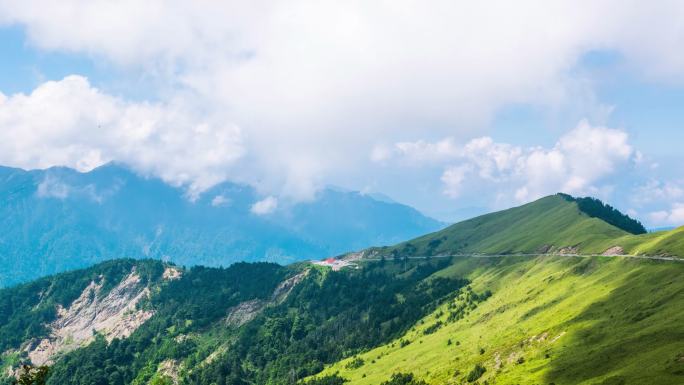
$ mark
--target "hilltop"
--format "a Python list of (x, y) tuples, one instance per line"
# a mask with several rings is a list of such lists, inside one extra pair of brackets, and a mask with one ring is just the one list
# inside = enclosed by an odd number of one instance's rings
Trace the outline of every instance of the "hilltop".
[(647, 233), (641, 224), (600, 201), (590, 198), (574, 198), (564, 194), (555, 194), (515, 208), (484, 215), (452, 225), (442, 230), (389, 247), (370, 248), (362, 253), (366, 256), (387, 257), (450, 255), (465, 253), (494, 254), (614, 254), (669, 255), (684, 256), (684, 244), (681, 236), (682, 228), (664, 232)]

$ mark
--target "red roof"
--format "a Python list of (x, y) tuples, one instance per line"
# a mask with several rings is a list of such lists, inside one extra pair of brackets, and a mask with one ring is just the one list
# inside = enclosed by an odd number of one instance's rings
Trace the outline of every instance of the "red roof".
[(333, 258), (328, 258), (324, 260), (326, 261), (324, 262), (331, 264), (335, 262), (335, 259)]

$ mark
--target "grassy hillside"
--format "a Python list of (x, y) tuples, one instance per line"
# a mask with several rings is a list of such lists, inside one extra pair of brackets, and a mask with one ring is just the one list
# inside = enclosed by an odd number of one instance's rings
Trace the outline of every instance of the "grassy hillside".
[(469, 313), (462, 319), (449, 321), (449, 315), (464, 296), (448, 302), (416, 324), (412, 330), (390, 343), (338, 363), (326, 369), (324, 374), (338, 373), (355, 385), (379, 384), (397, 372), (410, 372), (430, 384), (464, 384), (477, 364), (486, 370), (477, 381), (482, 384), (684, 384), (684, 282), (680, 279), (684, 273), (684, 262), (660, 262), (604, 257), (543, 257), (535, 258), (509, 257), (504, 258), (463, 258), (435, 275), (471, 278), (474, 292), (493, 291), (493, 296), (475, 305), (471, 302)]
[(577, 204), (583, 200), (573, 200), (562, 194), (557, 194), (543, 198), (525, 205), (481, 216), (452, 225), (443, 230), (420, 237), (394, 246), (370, 249), (371, 254), (392, 257), (465, 253), (497, 254), (530, 253), (601, 254), (613, 247), (618, 246), (622, 247), (625, 253), (658, 255), (663, 254), (684, 255), (684, 238), (681, 229), (651, 234), (633, 234), (614, 226), (599, 218), (585, 213)]
[[(311, 385), (341, 385), (344, 377), (351, 384), (395, 385), (454, 384), (596, 384), (684, 384), (684, 260), (641, 259), (618, 256), (585, 256), (621, 246), (623, 253), (684, 255), (684, 229), (635, 235), (605, 222), (598, 201), (591, 201), (594, 217), (578, 207), (577, 200), (554, 195), (521, 207), (472, 219), (439, 232), (390, 248), (378, 248), (371, 251), (403, 257), (359, 260), (356, 267), (337, 271), (307, 262), (284, 266), (268, 263), (237, 263), (228, 268), (195, 267), (188, 269), (152, 261), (121, 260), (47, 278), (0, 291), (0, 373), (9, 374), (23, 363), (50, 364), (48, 384), (169, 385), (173, 384), (294, 385), (311, 376), (318, 376)], [(631, 219), (608, 209), (618, 225)], [(0, 375), (0, 384), (11, 384), (11, 378)], [(440, 254), (443, 258), (419, 258), (425, 255)]]
[(684, 257), (684, 227), (680, 227), (675, 229), (636, 236), (629, 235), (616, 239), (613, 243), (623, 246), (627, 252), (637, 255), (672, 255)]

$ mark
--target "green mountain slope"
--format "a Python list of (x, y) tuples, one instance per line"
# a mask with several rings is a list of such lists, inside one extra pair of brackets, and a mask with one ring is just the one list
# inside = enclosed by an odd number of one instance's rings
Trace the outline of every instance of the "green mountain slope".
[[(48, 384), (169, 385), (173, 384), (284, 385), (311, 381), (311, 385), (370, 384), (394, 385), (449, 384), (684, 384), (684, 262), (678, 258), (660, 259), (583, 255), (621, 248), (624, 253), (651, 255), (681, 255), (684, 229), (648, 234), (634, 234), (607, 223), (605, 212), (616, 217), (615, 224), (635, 224), (621, 214), (596, 206), (592, 215), (582, 210), (575, 199), (554, 195), (521, 207), (477, 218), (395, 247), (375, 248), (363, 253), (369, 258), (347, 258), (351, 266), (336, 272), (325, 266), (304, 262), (285, 266), (269, 263), (239, 263), (227, 268), (192, 267), (188, 269), (157, 261), (114, 260), (83, 270), (60, 274), (0, 291), (0, 384), (9, 384), (20, 364), (50, 365)], [(370, 258), (385, 253), (402, 258)]]
[(430, 384), (469, 384), (468, 376), (478, 364), (486, 370), (477, 381), (482, 384), (684, 384), (684, 285), (681, 280), (684, 262), (658, 262), (609, 257), (542, 257), (536, 258), (508, 257), (503, 258), (462, 258), (436, 275), (468, 277), (475, 291), (492, 290), (493, 296), (466, 311), (464, 319), (449, 321), (449, 315), (459, 300), (448, 301), (434, 312), (417, 323), (411, 331), (389, 343), (354, 357), (364, 365), (349, 365), (350, 359), (344, 360), (326, 369), (325, 374), (338, 373), (352, 384), (380, 384), (396, 372), (413, 372), (416, 377)]
[(178, 381), (189, 384), (275, 384), (292, 383), (322, 370), (324, 365), (384, 343), (406, 332), (412, 324), (433, 310), (444, 297), (464, 286), (468, 281), (459, 278), (425, 279), (450, 264), (446, 260), (413, 262), (405, 265), (379, 264), (362, 269), (336, 272), (307, 264), (284, 266), (267, 263), (240, 263), (224, 269), (199, 267), (184, 269), (154, 261), (119, 260), (109, 262), (84, 270), (62, 274), (0, 291), (0, 370), (0, 384), (11, 383), (10, 378), (1, 379), (24, 363), (51, 366), (48, 384), (169, 384)]
[[(402, 256), (445, 255), (464, 253), (497, 254), (532, 253), (585, 254), (601, 254), (616, 246), (622, 248), (622, 253), (633, 254), (655, 254), (684, 255), (684, 243), (681, 236), (681, 229), (668, 232), (649, 234), (634, 234), (610, 224), (594, 214), (584, 212), (577, 202), (583, 202), (562, 194), (556, 194), (522, 206), (481, 216), (455, 224), (444, 229), (391, 247), (372, 248), (366, 251), (366, 256), (404, 257)], [(639, 226), (638, 222), (632, 220), (634, 225)]]

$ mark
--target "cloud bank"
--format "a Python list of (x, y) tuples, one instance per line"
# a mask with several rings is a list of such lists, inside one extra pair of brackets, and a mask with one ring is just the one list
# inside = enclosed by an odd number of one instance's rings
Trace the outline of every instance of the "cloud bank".
[(7, 97), (0, 94), (0, 163), (26, 168), (44, 168), (56, 165), (63, 165), (86, 171), (113, 160), (124, 160), (141, 172), (159, 176), (171, 184), (188, 186), (190, 193), (199, 192), (229, 177), (231, 166), (244, 155), (241, 132), (236, 126), (223, 123), (220, 119), (207, 116), (202, 119), (185, 103), (142, 103), (130, 102), (106, 94), (91, 86), (86, 78), (78, 76), (70, 76), (62, 80), (46, 82), (27, 95), (18, 94)]
[(525, 148), (505, 143), (498, 143), (488, 136), (473, 139), (459, 146), (453, 138), (447, 138), (433, 143), (424, 141), (396, 143), (393, 148), (383, 148), (372, 153), (382, 152), (383, 156), (373, 158), (379, 162), (426, 163), (444, 168), (441, 179), (444, 185), (444, 193), (453, 198), (458, 197), (464, 189), (490, 187), (512, 189), (511, 194), (521, 203), (560, 191), (572, 194), (596, 195), (600, 193), (605, 178), (634, 164), (640, 157), (629, 143), (628, 134), (621, 130), (591, 125), (586, 121), (581, 121), (575, 128), (562, 136), (552, 148), (533, 147)]
[[(681, 82), (684, 78), (684, 56), (679, 54), (684, 38), (684, 4), (674, 1), (643, 2), (618, 0), (584, 2), (531, 0), (514, 2), (392, 1), (233, 1), (127, 0), (115, 2), (104, 0), (0, 0), (0, 24), (22, 26), (31, 45), (39, 50), (73, 53), (114, 65), (129, 74), (153, 79), (155, 99), (147, 102), (131, 101), (90, 84), (84, 77), (74, 76), (43, 84), (29, 94), (3, 96), (0, 111), (0, 163), (33, 168), (65, 163), (84, 170), (111, 159), (128, 163), (142, 172), (155, 174), (172, 183), (186, 185), (193, 195), (227, 178), (249, 182), (268, 194), (307, 200), (324, 184), (337, 182), (337, 175), (365, 174), (369, 165), (381, 161), (397, 149), (441, 164), (452, 157), (454, 143), (483, 135), (496, 112), (509, 105), (530, 105), (551, 111), (571, 110), (591, 119), (606, 109), (594, 93), (592, 79), (577, 66), (591, 52), (612, 52), (635, 76), (655, 82)], [(563, 136), (553, 148), (525, 148), (481, 138), (458, 150), (465, 165), (449, 165), (440, 176), (446, 194), (457, 197), (473, 176), (500, 185), (509, 180), (518, 200), (527, 200), (553, 189), (591, 192), (602, 187), (598, 182), (636, 155), (622, 132), (583, 125)], [(450, 137), (452, 142), (420, 142), (415, 139)], [(589, 156), (588, 149), (606, 149), (607, 155)], [(405, 149), (381, 146), (377, 143), (404, 143)]]

